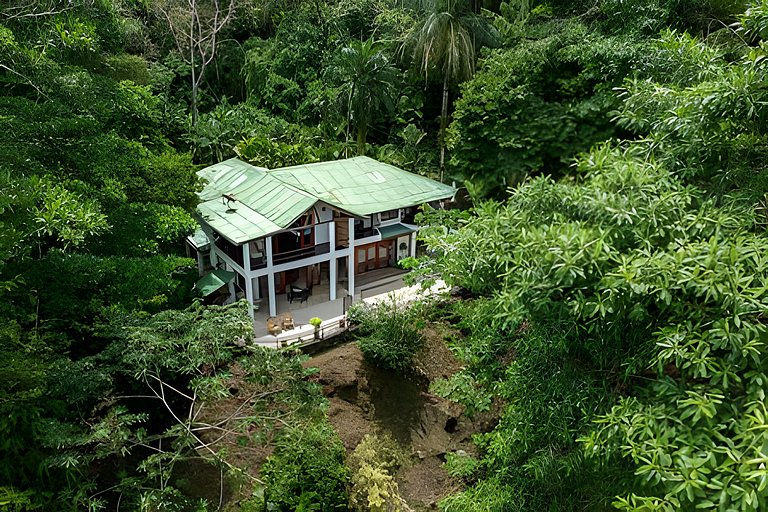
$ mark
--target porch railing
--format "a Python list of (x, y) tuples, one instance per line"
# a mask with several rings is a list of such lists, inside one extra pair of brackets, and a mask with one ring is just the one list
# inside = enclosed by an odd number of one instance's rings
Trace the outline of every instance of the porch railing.
[(280, 348), (295, 345), (301, 348), (305, 348), (325, 341), (343, 333), (354, 329), (349, 323), (346, 313), (343, 316), (324, 323), (316, 329), (293, 333), (290, 335), (281, 335), (275, 336), (275, 348)]
[(310, 257), (330, 253), (330, 242), (318, 244), (309, 247), (273, 254), (273, 260), (274, 264), (278, 264), (301, 260)]
[(360, 240), (358, 239), (366, 238), (377, 235), (378, 231), (373, 227), (367, 228), (363, 228), (355, 227), (355, 232), (354, 234), (355, 240)]

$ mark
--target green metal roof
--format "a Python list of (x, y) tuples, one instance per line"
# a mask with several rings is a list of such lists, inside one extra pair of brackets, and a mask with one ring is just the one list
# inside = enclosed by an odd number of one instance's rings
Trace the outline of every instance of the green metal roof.
[(399, 223), (390, 225), (378, 226), (377, 228), (381, 235), (382, 239), (393, 238), (400, 235), (409, 234), (415, 231), (415, 228)]
[(197, 174), (208, 183), (199, 194), (202, 201), (198, 208), (201, 218), (216, 231), (234, 243), (239, 244), (286, 229), (318, 201), (323, 201), (340, 210), (361, 217), (378, 212), (417, 205), (427, 202), (452, 197), (455, 192), (454, 188), (367, 157), (356, 157), (350, 159), (316, 163), (271, 170), (256, 167), (236, 159), (231, 159), (203, 169)]
[(206, 168), (198, 172), (199, 176), (207, 180), (207, 186), (198, 194), (203, 202), (198, 205), (198, 211), (205, 222), (232, 242), (238, 244), (265, 236), (288, 227), (300, 216), (317, 202), (316, 198), (281, 181), (264, 170), (236, 159), (231, 159)]
[(267, 171), (269, 175), (274, 176), (338, 208), (358, 216), (365, 216), (378, 212), (417, 205), (427, 202), (452, 197), (457, 190), (452, 187), (379, 161), (363, 156), (349, 159), (302, 165)]
[(193, 234), (187, 237), (190, 243), (199, 251), (204, 251), (208, 250), (210, 244), (210, 240), (203, 230), (199, 226)]
[(209, 273), (196, 282), (195, 287), (203, 297), (210, 295), (234, 279), (236, 273), (221, 269), (216, 269)]

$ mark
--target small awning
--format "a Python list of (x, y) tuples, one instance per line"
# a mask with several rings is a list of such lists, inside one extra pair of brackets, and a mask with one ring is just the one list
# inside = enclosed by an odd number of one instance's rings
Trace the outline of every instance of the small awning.
[(195, 285), (195, 289), (204, 297), (213, 293), (233, 280), (236, 274), (232, 272), (222, 269), (215, 269), (210, 273), (201, 278)]
[(412, 233), (417, 230), (415, 228), (401, 223), (393, 224), (392, 225), (380, 226), (377, 228), (381, 235), (382, 239), (387, 239), (392, 238), (403, 235)]

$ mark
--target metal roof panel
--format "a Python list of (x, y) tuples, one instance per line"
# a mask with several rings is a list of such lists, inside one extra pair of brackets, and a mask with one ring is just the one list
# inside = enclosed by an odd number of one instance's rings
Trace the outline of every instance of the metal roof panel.
[(233, 158), (198, 171), (198, 175), (208, 183), (199, 194), (202, 201), (197, 210), (211, 227), (234, 243), (241, 243), (268, 235), (285, 229), (319, 200), (323, 201), (336, 208), (357, 216), (366, 216), (373, 213), (416, 205), (453, 196), (455, 188), (366, 157), (356, 157), (350, 159), (316, 163), (269, 170), (257, 167)]

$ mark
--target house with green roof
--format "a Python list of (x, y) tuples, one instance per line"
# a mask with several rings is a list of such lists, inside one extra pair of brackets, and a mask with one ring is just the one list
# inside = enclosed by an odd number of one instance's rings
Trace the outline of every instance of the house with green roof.
[(236, 286), (241, 289), (253, 316), (255, 302), (267, 308), (271, 316), (278, 315), (277, 295), (285, 293), (292, 299), (303, 299), (314, 284), (324, 281), (328, 284), (328, 300), (336, 300), (338, 290), (355, 290), (355, 277), (373, 270), (393, 265), (400, 259), (415, 254), (415, 233), (418, 228), (412, 223), (416, 208), (423, 203), (434, 203), (452, 198), (456, 190), (452, 187), (361, 155), (361, 157), (295, 166), (271, 170), (254, 166), (234, 158), (202, 169), (197, 173), (205, 183), (197, 210), (201, 231), (188, 240), (198, 251), (199, 268), (204, 269), (203, 258), (209, 257), (210, 265), (234, 275), (229, 289), (234, 296)]

